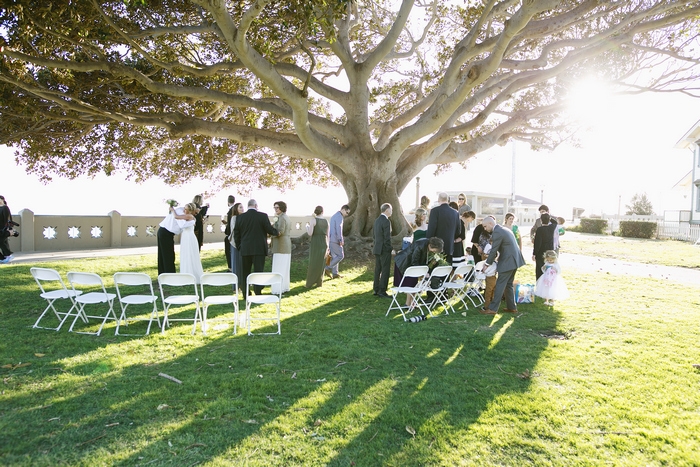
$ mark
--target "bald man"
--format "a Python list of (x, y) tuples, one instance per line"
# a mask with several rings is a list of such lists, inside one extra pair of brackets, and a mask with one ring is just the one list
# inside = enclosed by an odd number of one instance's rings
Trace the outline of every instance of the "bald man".
[(502, 299), (505, 293), (506, 308), (503, 312), (513, 313), (517, 312), (513, 287), (513, 283), (517, 269), (525, 265), (525, 261), (513, 233), (510, 229), (497, 224), (493, 217), (486, 217), (482, 222), (483, 229), (491, 233), (492, 247), (483, 267), (483, 271), (496, 260), (496, 256), (500, 253), (498, 258), (497, 269), (498, 276), (492, 301), (487, 307), (482, 309), (480, 313), (492, 315), (497, 313)]

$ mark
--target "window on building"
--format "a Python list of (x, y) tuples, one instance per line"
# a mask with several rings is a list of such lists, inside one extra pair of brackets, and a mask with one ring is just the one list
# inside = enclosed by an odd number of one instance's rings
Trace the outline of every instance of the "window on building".
[(700, 184), (696, 184), (694, 187), (695, 193), (695, 210), (696, 212), (700, 212)]

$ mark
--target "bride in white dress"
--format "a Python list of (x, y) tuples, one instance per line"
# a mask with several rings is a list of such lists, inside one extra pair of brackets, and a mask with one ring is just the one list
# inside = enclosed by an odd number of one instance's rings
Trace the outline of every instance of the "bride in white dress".
[(194, 233), (195, 219), (197, 208), (194, 203), (189, 203), (184, 206), (184, 214), (179, 215), (171, 208), (176, 219), (185, 221), (182, 226), (183, 229), (180, 238), (180, 273), (187, 273), (192, 274), (195, 278), (197, 283), (199, 283), (203, 270), (201, 263), (198, 240)]

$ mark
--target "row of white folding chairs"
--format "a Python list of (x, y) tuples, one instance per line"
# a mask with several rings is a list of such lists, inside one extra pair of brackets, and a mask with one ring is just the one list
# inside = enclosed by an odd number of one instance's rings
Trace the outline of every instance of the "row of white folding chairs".
[[(101, 318), (102, 322), (97, 332), (80, 332), (99, 335), (108, 318), (116, 321), (115, 335), (132, 335), (119, 333), (121, 322), (128, 326), (129, 321), (145, 320), (141, 318), (128, 318), (126, 311), (129, 305), (152, 305), (146, 335), (150, 333), (151, 324), (156, 320), (163, 333), (171, 321), (193, 321), (193, 335), (196, 331), (196, 324), (199, 319), (204, 335), (207, 328), (207, 312), (210, 305), (232, 304), (234, 312), (234, 334), (237, 334), (238, 316), (238, 284), (237, 275), (230, 273), (206, 273), (201, 277), (199, 294), (194, 276), (190, 274), (172, 273), (161, 274), (158, 278), (160, 293), (164, 308), (162, 325), (159, 317), (156, 303), (158, 299), (153, 290), (153, 285), (149, 275), (142, 273), (119, 272), (114, 275), (114, 281), (117, 294), (108, 293), (100, 276), (93, 273), (71, 272), (67, 274), (71, 289), (67, 288), (59, 273), (52, 269), (32, 267), (31, 272), (41, 291), (40, 296), (49, 303), (32, 327), (59, 331), (70, 315), (75, 317), (68, 332), (72, 331), (79, 317), (86, 324), (90, 318)], [(250, 319), (268, 319), (266, 318), (250, 318), (250, 303), (276, 303), (277, 313), (277, 334), (281, 334), (280, 312), (281, 292), (276, 295), (251, 296), (246, 292), (246, 322), (248, 334), (252, 335), (250, 327)], [(267, 285), (281, 283), (281, 275), (274, 273), (254, 273), (249, 276), (248, 284)], [(195, 315), (193, 319), (185, 318), (168, 318), (168, 312), (173, 305), (179, 306), (195, 304)], [(86, 305), (92, 305), (106, 302), (108, 309), (104, 316), (88, 315), (85, 310)], [(38, 324), (51, 309), (60, 323), (55, 328), (43, 327)], [(205, 295), (205, 286), (230, 286), (232, 293), (221, 295)], [(192, 288), (193, 293), (175, 294), (165, 294), (163, 286)], [(66, 312), (59, 312), (54, 305), (56, 301), (68, 299), (72, 307)], [(115, 298), (120, 302), (121, 312), (119, 319), (115, 316), (113, 303)], [(86, 293), (79, 289), (83, 286), (96, 287), (97, 291)], [(130, 287), (142, 287), (141, 293), (128, 293)], [(200, 295), (203, 309), (203, 315), (200, 307)]]
[[(479, 292), (474, 269), (474, 265), (467, 264), (456, 267), (453, 272), (452, 266), (438, 266), (428, 275), (429, 270), (428, 266), (412, 266), (407, 268), (399, 285), (390, 289), (392, 300), (387, 311), (386, 316), (393, 310), (398, 310), (402, 315), (405, 322), (407, 314), (417, 309), (421, 315), (425, 316), (424, 311), (434, 316), (433, 311), (441, 305), (448, 315), (450, 310), (455, 313), (454, 303), (461, 302), (467, 310), (468, 306), (465, 299), (469, 300), (473, 306), (482, 305), (484, 300)], [(398, 299), (401, 294), (410, 295), (412, 300), (410, 305), (402, 305)], [(416, 279), (418, 283), (414, 286), (408, 286), (404, 282), (411, 282), (410, 279)], [(423, 294), (433, 297), (429, 303), (423, 298)]]

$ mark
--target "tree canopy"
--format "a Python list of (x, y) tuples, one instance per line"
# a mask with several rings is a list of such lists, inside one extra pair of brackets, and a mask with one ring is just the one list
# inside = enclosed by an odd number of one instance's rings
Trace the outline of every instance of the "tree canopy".
[(654, 213), (653, 205), (645, 193), (640, 194), (636, 193), (632, 198), (629, 205), (624, 206), (627, 208), (626, 215), (653, 215)]
[(526, 141), (534, 147), (554, 147), (573, 133), (563, 114), (569, 91), (576, 81), (590, 74), (615, 86), (620, 92), (673, 91), (696, 92), (700, 4), (696, 1), (602, 1), (502, 0), (452, 2), (423, 0), (172, 0), (67, 1), (3, 0), (0, 10), (0, 143), (16, 146), (18, 159), (45, 180), (55, 175), (71, 177), (121, 170), (140, 180), (155, 176), (174, 184), (196, 177), (209, 177), (220, 186), (290, 186), (308, 179), (320, 184), (337, 181), (345, 188), (353, 212), (345, 227), (355, 234), (368, 234), (382, 202), (398, 205), (398, 195), (423, 168), (434, 163), (439, 170), (511, 139)]

